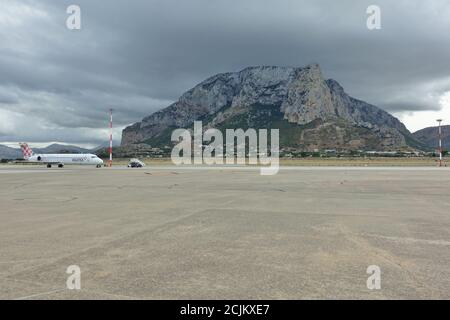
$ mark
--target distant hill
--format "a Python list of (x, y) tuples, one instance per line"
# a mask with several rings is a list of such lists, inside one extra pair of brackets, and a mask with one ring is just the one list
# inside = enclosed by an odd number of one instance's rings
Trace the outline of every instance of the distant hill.
[[(89, 149), (81, 148), (77, 146), (71, 145), (56, 144), (52, 144), (44, 148), (32, 148), (34, 153), (38, 154), (41, 153), (88, 153), (92, 152)], [(14, 159), (23, 158), (22, 152), (21, 152), (20, 148), (13, 148), (5, 146), (0, 144), (0, 159)]]
[[(418, 140), (425, 144), (431, 148), (436, 149), (438, 148), (438, 127), (428, 127), (413, 133), (413, 136)], [(447, 126), (442, 126), (442, 136), (443, 148), (450, 151), (450, 125), (445, 125)]]
[(39, 148), (34, 149), (32, 150), (36, 153), (88, 153), (92, 152), (88, 149), (87, 149), (72, 145), (54, 144), (52, 144), (44, 148)]
[(397, 151), (402, 150), (424, 150), (428, 148), (415, 138), (399, 120), (387, 112), (375, 106), (349, 96), (335, 80), (324, 78), (318, 64), (313, 64), (302, 68), (267, 66), (250, 67), (238, 72), (218, 74), (202, 82), (182, 95), (177, 102), (124, 129), (122, 133), (122, 147), (142, 143), (157, 147), (172, 145), (170, 140), (172, 131), (177, 128), (191, 128), (195, 120), (202, 120), (204, 128), (230, 129), (243, 128), (266, 129), (279, 128), (280, 147), (292, 147), (299, 150), (312, 151), (316, 149)]
[[(91, 149), (91, 153), (93, 153), (97, 154), (97, 152), (103, 152), (103, 151), (108, 149), (109, 151), (109, 142), (106, 142), (98, 146)], [(121, 145), (119, 144), (121, 143), (114, 142), (113, 143), (113, 147), (115, 148)]]
[(21, 151), (22, 150), (9, 147), (2, 145), (0, 145), (0, 159), (13, 159), (22, 158), (23, 156)]

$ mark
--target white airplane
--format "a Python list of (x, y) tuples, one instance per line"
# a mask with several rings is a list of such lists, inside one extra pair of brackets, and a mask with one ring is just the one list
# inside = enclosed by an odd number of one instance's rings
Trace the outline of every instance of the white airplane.
[(94, 154), (34, 154), (31, 148), (25, 143), (20, 143), (24, 159), (29, 162), (46, 164), (48, 168), (51, 168), (53, 164), (58, 166), (60, 168), (64, 167), (65, 164), (88, 165), (94, 165), (99, 168), (103, 165), (103, 161)]

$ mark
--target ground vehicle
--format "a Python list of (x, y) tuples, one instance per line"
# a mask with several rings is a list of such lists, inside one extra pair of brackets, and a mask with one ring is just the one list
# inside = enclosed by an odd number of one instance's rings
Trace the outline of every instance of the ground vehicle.
[(133, 158), (135, 159), (130, 159), (129, 163), (128, 163), (127, 167), (132, 168), (140, 168), (145, 167), (145, 163), (144, 163), (138, 159), (137, 159)]

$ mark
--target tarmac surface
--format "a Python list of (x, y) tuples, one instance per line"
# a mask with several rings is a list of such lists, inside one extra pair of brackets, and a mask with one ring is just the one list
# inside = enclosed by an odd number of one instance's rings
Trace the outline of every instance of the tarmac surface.
[[(232, 168), (210, 170), (169, 167), (148, 167), (143, 169), (66, 167), (62, 169), (12, 165), (0, 167), (0, 299), (349, 299), (450, 299), (450, 170), (446, 168), (282, 168), (276, 176), (261, 176), (257, 170)], [(81, 268), (81, 290), (70, 290), (66, 288), (67, 268), (75, 264)], [(381, 269), (381, 289), (370, 290), (367, 286), (367, 267), (375, 265)]]

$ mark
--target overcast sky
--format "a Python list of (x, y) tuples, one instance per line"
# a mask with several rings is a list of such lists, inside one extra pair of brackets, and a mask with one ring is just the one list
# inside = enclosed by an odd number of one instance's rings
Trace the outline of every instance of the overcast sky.
[[(93, 146), (107, 142), (107, 108), (115, 108), (115, 138), (119, 143), (122, 128), (175, 101), (182, 93), (213, 74), (238, 70), (255, 65), (301, 66), (314, 62), (320, 63), (324, 77), (337, 79), (350, 95), (376, 105), (398, 116), (411, 131), (432, 125), (439, 116), (450, 121), (450, 0), (329, 1), (273, 0), (116, 0), (25, 1), (0, 0), (0, 142), (28, 141), (38, 143), (57, 141)], [(81, 30), (67, 30), (67, 7), (72, 4), (81, 6)], [(368, 30), (366, 8), (374, 3), (381, 8), (381, 30)]]

